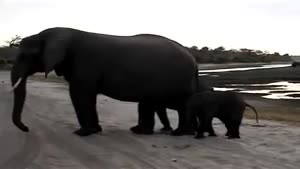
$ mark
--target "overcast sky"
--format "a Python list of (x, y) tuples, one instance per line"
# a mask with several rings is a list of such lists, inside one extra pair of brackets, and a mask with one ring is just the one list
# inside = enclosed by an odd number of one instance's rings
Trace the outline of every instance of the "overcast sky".
[(182, 44), (189, 47), (194, 45), (200, 48), (204, 46), (211, 48), (223, 46), (227, 49), (233, 49), (246, 48), (279, 53), (282, 54), (288, 53), (294, 55), (300, 55), (300, 0), (192, 0), (83, 0), (79, 1), (75, 0), (0, 0), (0, 46), (6, 40), (17, 34), (23, 37), (37, 33), (47, 28), (61, 26), (76, 28), (83, 30), (107, 34), (122, 35), (132, 35), (140, 33), (149, 33), (162, 35), (177, 41)]

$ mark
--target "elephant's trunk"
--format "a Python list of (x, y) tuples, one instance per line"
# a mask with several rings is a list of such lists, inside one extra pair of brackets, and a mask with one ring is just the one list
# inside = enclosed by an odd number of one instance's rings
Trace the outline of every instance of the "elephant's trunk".
[(13, 88), (14, 96), (14, 103), (12, 115), (12, 120), (15, 125), (21, 130), (25, 132), (27, 132), (29, 131), (28, 127), (27, 127), (22, 123), (21, 119), (21, 115), (23, 108), (25, 100), (26, 94), (26, 82), (27, 78), (25, 75), (24, 71), (20, 72), (20, 67), (14, 66), (11, 71), (11, 82), (14, 89)]

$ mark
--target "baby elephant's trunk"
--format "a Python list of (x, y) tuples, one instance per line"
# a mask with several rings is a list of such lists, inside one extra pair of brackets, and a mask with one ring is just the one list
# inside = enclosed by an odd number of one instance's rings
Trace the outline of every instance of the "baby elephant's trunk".
[(246, 107), (250, 107), (255, 113), (256, 115), (256, 122), (259, 123), (258, 118), (258, 114), (255, 108), (252, 106), (246, 103)]

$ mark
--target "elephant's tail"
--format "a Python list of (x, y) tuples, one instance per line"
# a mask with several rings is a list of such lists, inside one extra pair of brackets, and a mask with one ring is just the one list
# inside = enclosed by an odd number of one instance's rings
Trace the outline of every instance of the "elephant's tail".
[(259, 123), (258, 118), (258, 114), (255, 108), (247, 103), (246, 102), (246, 107), (249, 107), (255, 112), (256, 116), (256, 122)]

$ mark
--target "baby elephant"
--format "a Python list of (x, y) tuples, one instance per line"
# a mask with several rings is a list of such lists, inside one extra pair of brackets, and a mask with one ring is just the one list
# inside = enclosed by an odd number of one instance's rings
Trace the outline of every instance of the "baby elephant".
[(197, 134), (196, 134), (195, 138), (204, 138), (204, 132), (208, 132), (210, 136), (216, 136), (212, 126), (212, 121), (214, 117), (218, 118), (224, 123), (227, 130), (226, 136), (229, 138), (240, 138), (239, 132), (239, 128), (243, 117), (244, 111), (246, 107), (250, 107), (254, 111), (256, 115), (256, 121), (258, 124), (258, 116), (257, 112), (254, 107), (246, 103), (242, 97), (236, 93), (231, 91), (215, 91), (211, 92), (207, 91), (205, 92), (197, 93), (190, 97), (187, 103), (187, 116), (188, 124), (192, 125), (196, 118), (198, 125), (196, 129)]

